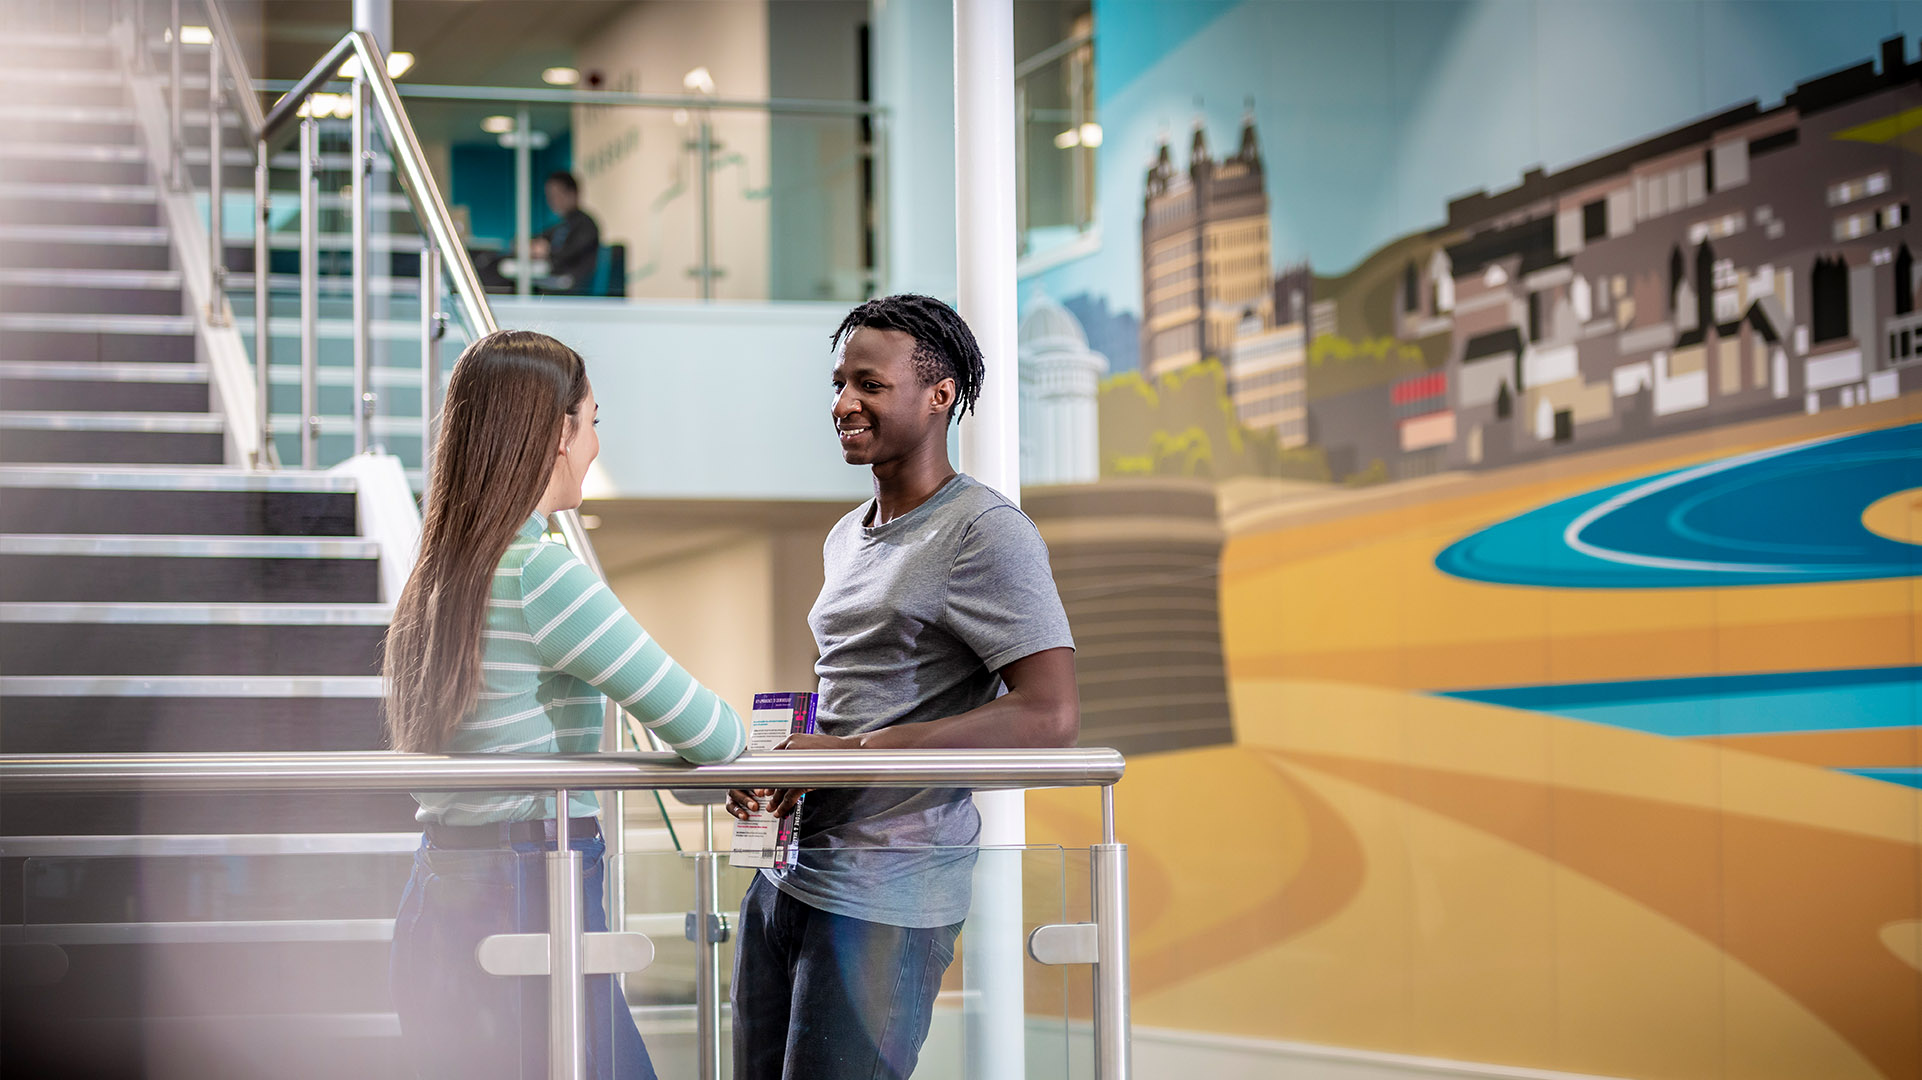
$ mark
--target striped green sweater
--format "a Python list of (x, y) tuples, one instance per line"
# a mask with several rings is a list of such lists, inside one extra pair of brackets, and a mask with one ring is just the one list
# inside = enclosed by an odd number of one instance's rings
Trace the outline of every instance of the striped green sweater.
[[(605, 693), (682, 756), (698, 764), (730, 761), (745, 750), (747, 732), (736, 711), (685, 671), (638, 625), (608, 588), (564, 546), (544, 540), (546, 518), (537, 512), (520, 530), (495, 572), (482, 643), (483, 685), (476, 708), (459, 726), (447, 752), (596, 752), (601, 746)], [(416, 793), (419, 821), (461, 825), (553, 817), (553, 797), (532, 792)], [(570, 816), (594, 815), (599, 807), (593, 792), (572, 792)]]

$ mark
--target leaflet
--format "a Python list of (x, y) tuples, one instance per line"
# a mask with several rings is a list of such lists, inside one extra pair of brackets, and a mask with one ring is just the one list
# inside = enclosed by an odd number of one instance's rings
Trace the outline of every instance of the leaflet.
[[(798, 861), (798, 821), (801, 809), (798, 804), (793, 812), (778, 821), (766, 808), (751, 814), (747, 820), (737, 820), (734, 826), (730, 866), (783, 869)], [(777, 692), (756, 694), (749, 721), (748, 752), (772, 750), (791, 734), (812, 733), (816, 730), (817, 694), (810, 692)]]

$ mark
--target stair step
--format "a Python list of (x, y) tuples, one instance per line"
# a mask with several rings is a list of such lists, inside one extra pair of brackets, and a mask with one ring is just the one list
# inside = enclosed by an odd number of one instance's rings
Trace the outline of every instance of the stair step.
[(185, 313), (182, 275), (176, 270), (134, 270), (0, 267), (0, 304), (7, 310), (29, 313), (179, 315)]
[(364, 540), (267, 537), (0, 534), (0, 601), (246, 602), (265, 603), (372, 602), (379, 601), (378, 545)]
[(396, 831), (413, 827), (418, 804), (408, 795), (323, 792), (293, 798), (283, 794), (222, 793), (217, 795), (148, 794), (133, 796), (104, 796), (96, 794), (15, 796), (0, 793), (0, 833), (10, 836), (85, 834), (106, 836), (152, 833), (225, 835), (250, 830), (263, 834), (289, 834)]
[[(180, 695), (152, 696), (37, 696), (29, 689), (0, 693), (7, 720), (0, 741), (7, 753), (300, 752), (365, 750), (385, 743), (379, 692), (353, 697), (296, 696), (204, 697)], [(83, 684), (118, 678), (129, 684), (158, 680), (123, 676), (10, 676), (1, 681), (11, 684), (63, 680)], [(235, 676), (171, 677), (187, 682), (211, 682)], [(332, 681), (378, 681), (376, 676), (334, 677)]]
[(377, 675), (380, 646), (392, 609), (376, 604), (96, 603), (0, 602), (0, 656), (9, 657), (9, 675)]
[(421, 831), (417, 830), (401, 831), (320, 834), (203, 834), (102, 836), (94, 835), (57, 835), (22, 837), (0, 837), (0, 858), (39, 857), (155, 857), (347, 854), (411, 854), (421, 845)]
[(56, 363), (14, 361), (0, 363), (0, 410), (34, 410), (77, 411), (81, 410), (209, 412), (211, 407), (209, 372), (205, 364), (136, 364)]
[(381, 710), (382, 685), (379, 676), (10, 676), (0, 676), (0, 698), (8, 718), (0, 739), (9, 753), (126, 752), (282, 752), (363, 750), (384, 743)]
[[(36, 1001), (27, 1000), (17, 1018), (0, 1017), (12, 1065), (21, 1076), (153, 1077), (157, 1080), (272, 1076), (279, 1080), (334, 1080), (345, 1075), (360, 1080), (413, 1080), (416, 1074), (400, 1045), (398, 1019), (393, 1013), (303, 1013), (172, 1019), (155, 1017), (138, 1020), (63, 1019)], [(650, 1034), (650, 1048), (659, 1036)], [(655, 1047), (655, 1061), (663, 1058)]]
[[(309, 942), (272, 944), (176, 945), (92, 945), (65, 948), (68, 970), (56, 984), (36, 988), (33, 1002), (19, 1002), (46, 1024), (62, 1025), (94, 1017), (178, 1017), (213, 1014), (331, 1011), (360, 1012), (392, 1007), (387, 977), (387, 942)], [(13, 1072), (13, 1041), (9, 1039), (9, 1075), (66, 1076), (147, 1076), (147, 1067), (128, 1072)], [(200, 1076), (287, 1075), (280, 1069), (246, 1074), (216, 1068)], [(79, 1057), (70, 1047), (65, 1060), (78, 1063)]]
[[(113, 68), (54, 68), (10, 65), (0, 69), (0, 93), (14, 101), (57, 101), (62, 103), (113, 106), (125, 105), (128, 86), (121, 72)], [(203, 94), (205, 81), (202, 77)]]
[(69, 104), (15, 101), (0, 103), (0, 140), (47, 141), (70, 140), (98, 144), (136, 145), (139, 139), (134, 111), (129, 105)]
[(125, 184), (150, 183), (152, 178), (144, 149), (136, 145), (96, 145), (60, 142), (10, 142), (0, 143), (0, 177), (10, 181), (35, 182), (70, 182)]
[(165, 227), (8, 224), (0, 223), (0, 259), (9, 267), (47, 267), (89, 269), (165, 270), (173, 265), (169, 233)]
[(190, 363), (196, 358), (195, 318), (189, 315), (38, 314), (0, 312), (0, 361), (102, 362), (107, 363), (159, 362)]
[(0, 460), (23, 463), (40, 462), (158, 463), (217, 464), (225, 459), (224, 417), (216, 414), (170, 413), (0, 412)]
[(22, 73), (38, 73), (50, 71), (95, 70), (117, 72), (118, 60), (111, 46), (99, 36), (30, 33), (9, 35), (9, 66)]
[(165, 625), (179, 627), (224, 627), (235, 626), (281, 628), (336, 627), (346, 628), (385, 627), (392, 615), (392, 605), (374, 603), (110, 602), (0, 602), (0, 624), (83, 625)]
[(0, 181), (0, 220), (42, 225), (69, 223), (82, 225), (156, 227), (161, 224), (157, 190), (151, 184), (117, 184), (33, 181)]
[(166, 922), (123, 922), (33, 923), (21, 926), (0, 926), (0, 944), (8, 945), (32, 943), (68, 946), (222, 944), (262, 944), (288, 942), (391, 942), (395, 918), (352, 918), (233, 920), (189, 920)]
[(37, 284), (79, 289), (152, 290), (167, 291), (180, 289), (183, 285), (182, 274), (177, 270), (120, 270), (89, 268), (37, 268), (0, 268), (0, 285), (12, 286)]
[(0, 531), (12, 533), (71, 533), (112, 534), (153, 532), (187, 534), (327, 536), (355, 536), (357, 529), (355, 485), (352, 478), (321, 473), (251, 471), (225, 468), (142, 468), (134, 466), (0, 466)]
[(0, 925), (0, 946), (31, 943), (67, 946), (221, 944), (261, 944), (287, 942), (391, 942), (395, 918), (346, 918), (235, 920), (191, 920), (160, 922), (124, 922), (32, 923), (14, 926)]
[(159, 557), (300, 560), (375, 560), (380, 555), (378, 542), (362, 538), (240, 537), (213, 535), (101, 534), (0, 534), (0, 556), (71, 556), (145, 558)]

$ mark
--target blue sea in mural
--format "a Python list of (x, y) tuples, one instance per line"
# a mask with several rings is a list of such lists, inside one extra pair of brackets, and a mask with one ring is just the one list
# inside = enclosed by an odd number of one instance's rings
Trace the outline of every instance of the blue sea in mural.
[[(1495, 688), (1446, 692), (1440, 696), (1538, 712), (1674, 738), (1899, 728), (1922, 725), (1922, 667), (1900, 666), (1873, 668)], [(1922, 770), (1911, 768), (1842, 768), (1838, 771), (1905, 786), (1922, 787)]]
[(1450, 575), (1489, 583), (1568, 588), (1699, 588), (1862, 580), (1912, 576), (1922, 567), (1922, 549), (1871, 533), (1861, 522), (1863, 511), (1884, 496), (1922, 485), (1922, 424), (1903, 426), (1769, 450), (1644, 477), (1563, 500), (1489, 527), (1454, 543), (1437, 556), (1436, 566)]

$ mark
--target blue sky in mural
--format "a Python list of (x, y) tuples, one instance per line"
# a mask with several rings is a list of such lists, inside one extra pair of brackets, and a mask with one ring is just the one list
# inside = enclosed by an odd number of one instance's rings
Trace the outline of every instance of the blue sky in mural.
[(1161, 137), (1170, 138), (1178, 167), (1184, 165), (1195, 119), (1205, 117), (1212, 148), (1232, 152), (1246, 100), (1252, 99), (1266, 162), (1277, 264), (1309, 259), (1319, 274), (1342, 273), (1389, 239), (1442, 223), (1449, 198), (1475, 190), (1510, 187), (1527, 167), (1567, 165), (1752, 98), (1773, 105), (1798, 81), (1872, 57), (1887, 36), (1922, 33), (1922, 2), (1831, 0), (1612, 0), (1608, 2), (1308, 0), (1148, 3), (1138, 0), (1096, 0), (1098, 96), (1103, 131), (1098, 202), (1103, 251), (1038, 276), (1056, 298), (1091, 293), (1128, 312), (1139, 308), (1139, 234), (1143, 175)]

